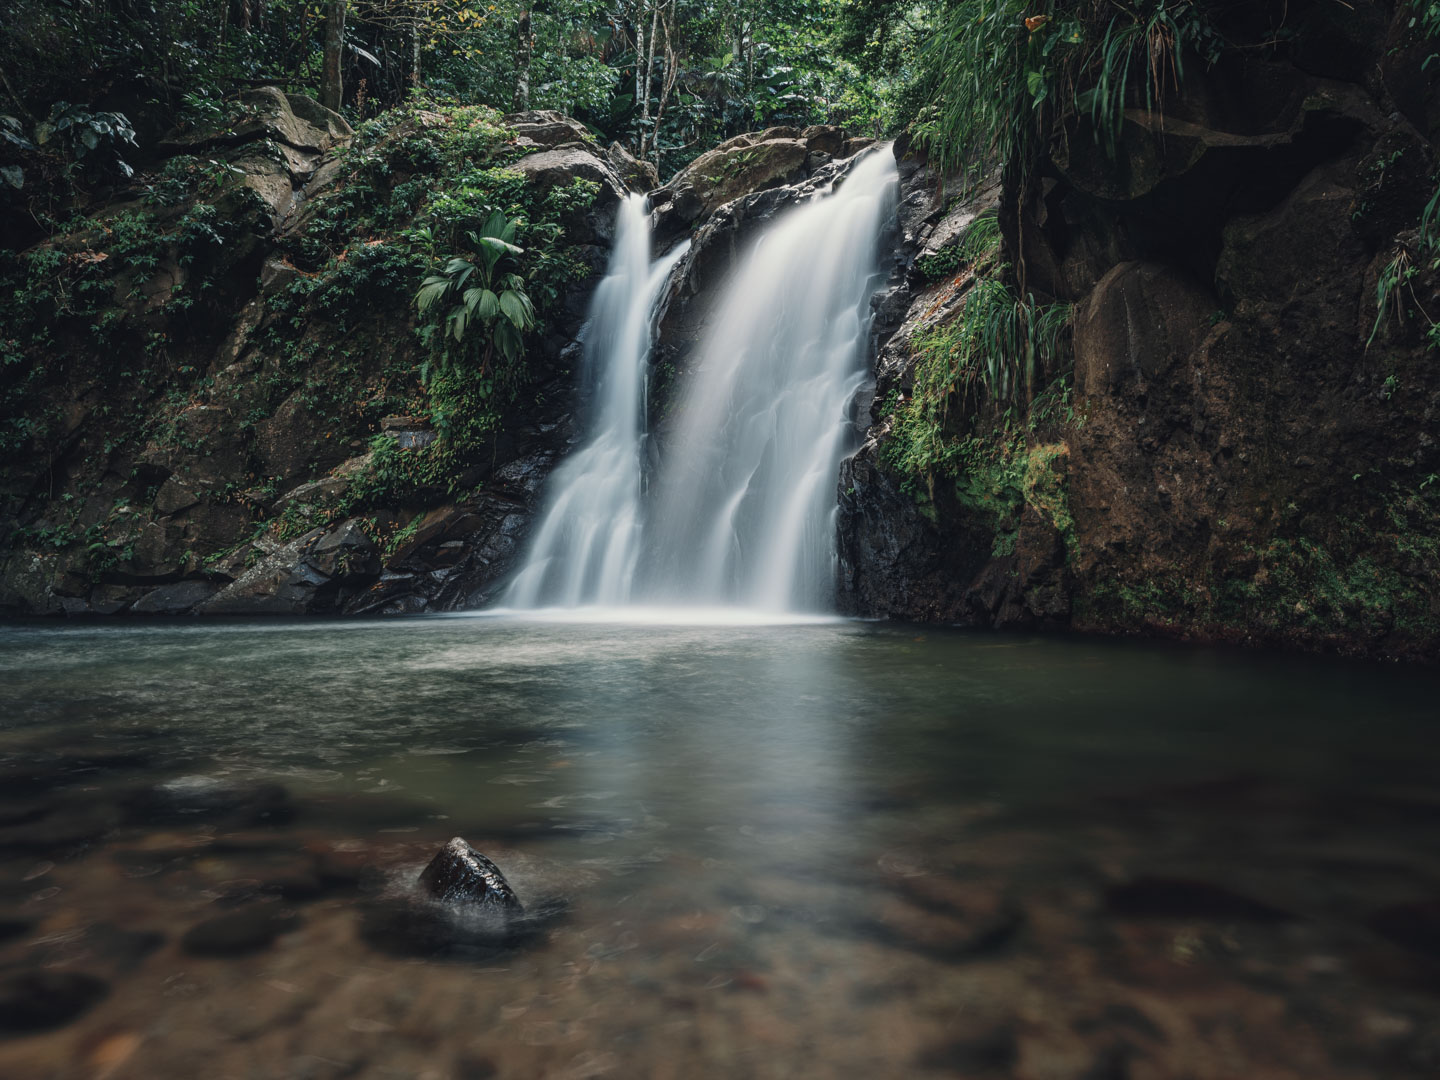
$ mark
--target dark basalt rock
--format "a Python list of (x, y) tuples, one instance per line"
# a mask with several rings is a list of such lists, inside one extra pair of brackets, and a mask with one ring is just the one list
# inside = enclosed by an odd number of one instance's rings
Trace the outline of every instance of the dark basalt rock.
[(372, 946), (389, 954), (474, 961), (484, 960), (539, 939), (544, 929), (564, 914), (564, 901), (544, 901), (528, 913), (493, 861), (473, 849), (464, 839), (457, 837), (445, 845), (415, 881), (416, 889), (383, 897), (363, 908), (360, 936)]
[(299, 923), (298, 917), (291, 912), (259, 904), (206, 920), (189, 929), (181, 939), (181, 948), (190, 955), (207, 956), (234, 956), (259, 951), (267, 947), (279, 936), (296, 928)]
[(474, 905), (516, 915), (524, 914), (524, 908), (499, 869), (490, 859), (473, 849), (463, 838), (455, 837), (446, 844), (420, 875), (419, 884), (430, 897), (448, 903)]
[(9, 975), (0, 980), (0, 1034), (18, 1035), (44, 1031), (61, 1026), (85, 1012), (108, 993), (108, 984), (99, 978), (87, 974), (72, 972), (32, 971)]

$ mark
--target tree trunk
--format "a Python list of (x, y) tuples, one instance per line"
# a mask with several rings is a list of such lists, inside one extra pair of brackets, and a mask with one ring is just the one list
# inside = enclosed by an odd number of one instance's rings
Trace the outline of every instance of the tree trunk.
[(342, 100), (342, 65), (345, 21), (347, 0), (327, 0), (323, 53), (321, 103), (328, 108), (339, 111)]
[(644, 68), (645, 39), (642, 10), (636, 19), (636, 55), (634, 104), (638, 108), (641, 102), (646, 84)]
[(513, 109), (518, 112), (528, 110), (530, 106), (530, 75), (533, 50), (533, 39), (530, 10), (526, 9), (521, 14), (518, 21), (518, 47), (516, 61), (517, 74)]
[(409, 79), (412, 87), (419, 87), (421, 83), (421, 27), (423, 16), (423, 10), (421, 0), (417, 0), (410, 34), (411, 60)]
[[(650, 126), (651, 115), (650, 106), (650, 93), (659, 26), (659, 4), (652, 8), (652, 21), (650, 31), (649, 51), (644, 66), (640, 141), (638, 157), (642, 160), (647, 159), (647, 130)], [(653, 137), (650, 141), (653, 146)]]

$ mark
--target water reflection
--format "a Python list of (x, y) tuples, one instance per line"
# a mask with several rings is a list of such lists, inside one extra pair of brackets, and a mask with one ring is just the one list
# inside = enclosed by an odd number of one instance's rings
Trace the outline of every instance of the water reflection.
[[(733, 626), (440, 618), (384, 623), (152, 623), (0, 629), (0, 1004), (44, 1000), (51, 1019), (0, 1034), (0, 1076), (84, 1076), (170, 1076), (752, 1075), (1223, 1076), (1433, 1075), (1440, 867), (1434, 674), (1088, 642), (999, 638), (850, 623)], [(525, 949), (468, 964), (431, 960), (374, 917), (375, 903), (457, 833), (494, 857), (526, 901), (553, 901), (565, 914)], [(214, 925), (245, 945), (214, 956)], [(1305, 1069), (1274, 1072), (1276, 1046)]]

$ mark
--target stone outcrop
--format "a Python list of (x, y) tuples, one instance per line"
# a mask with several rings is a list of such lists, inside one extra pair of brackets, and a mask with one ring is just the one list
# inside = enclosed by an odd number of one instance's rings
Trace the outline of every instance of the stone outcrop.
[[(571, 402), (578, 333), (608, 248), (617, 205), (630, 189), (613, 162), (643, 184), (648, 168), (598, 146), (582, 124), (554, 112), (532, 111), (503, 118), (508, 137), (479, 144), (517, 174), (536, 202), (580, 179), (594, 185), (595, 197), (565, 199), (554, 250), (580, 269), (546, 313), (546, 334), (529, 348), (535, 403), (509, 409), (492, 451), (462, 478), (462, 491), (417, 491), (412, 502), (343, 517), (338, 512), (373, 467), (369, 440), (384, 432), (406, 450), (434, 441), (433, 428), (389, 429), (393, 416), (365, 414), (365, 401), (399, 371), (418, 364), (411, 299), (399, 281), (381, 288), (382, 309), (347, 311), (346, 263), (368, 283), (389, 249), (348, 220), (356, 186), (405, 184), (434, 169), (436, 148), (457, 135), (447, 114), (412, 109), (348, 157), (340, 156), (354, 136), (341, 117), (302, 97), (263, 87), (240, 95), (230, 123), (169, 133), (161, 145), (188, 179), (203, 167), (211, 175), (174, 204), (143, 204), (161, 228), (192, 215), (225, 239), (201, 232), (202, 258), (176, 247), (161, 250), (154, 272), (117, 285), (117, 312), (143, 329), (204, 389), (180, 388), (148, 407), (166, 415), (123, 432), (101, 390), (106, 373), (55, 390), (65, 426), (57, 442), (10, 460), (0, 481), (0, 528), (22, 538), (16, 549), (0, 555), (0, 612), (39, 614), (283, 614), (409, 612), (477, 603), (518, 552), (547, 470), (572, 437)], [(334, 291), (308, 327), (293, 306), (337, 247), (344, 248)], [(70, 260), (109, 259), (110, 233), (73, 238)], [(204, 274), (203, 314), (170, 304)], [(69, 538), (26, 547), (28, 534)]]
[(650, 197), (656, 209), (656, 231), (663, 245), (728, 204), (761, 191), (783, 188), (801, 183), (836, 158), (846, 157), (843, 129), (818, 125), (801, 132), (793, 128), (778, 127), (754, 134), (737, 136), (695, 159)]
[[(887, 458), (890, 431), (883, 406), (874, 408), (867, 446), (845, 467), (841, 484), (841, 602), (857, 613), (1012, 627), (1072, 626), (1096, 632), (1144, 632), (1210, 639), (1273, 642), (1375, 655), (1440, 658), (1440, 557), (1431, 541), (1440, 513), (1431, 490), (1440, 459), (1433, 433), (1440, 381), (1417, 309), (1432, 310), (1437, 284), (1424, 269), (1408, 276), (1404, 301), (1376, 310), (1386, 265), (1415, 248), (1415, 229), (1434, 184), (1434, 112), (1402, 19), (1356, 8), (1298, 28), (1292, 45), (1263, 55), (1234, 52), (1208, 69), (1187, 67), (1184, 88), (1166, 100), (1165, 117), (1134, 108), (1124, 114), (1114, 155), (1074, 126), (1057, 135), (1032, 187), (1006, 190), (998, 208), (1008, 263), (1023, 255), (1027, 286), (1039, 302), (1073, 304), (1073, 418), (1027, 434), (1028, 451), (1053, 454), (1065, 529), (1027, 503), (1015, 518), (999, 523), (955, 498), (943, 482), (918, 505)], [(909, 392), (916, 332), (953, 317), (968, 285), (963, 278), (933, 282), (912, 270), (906, 322), (879, 352), (877, 401)], [(960, 243), (977, 208), (960, 206), (945, 221), (933, 205), (919, 232), (902, 236), (902, 258), (936, 256)], [(981, 419), (966, 434), (993, 437)]]

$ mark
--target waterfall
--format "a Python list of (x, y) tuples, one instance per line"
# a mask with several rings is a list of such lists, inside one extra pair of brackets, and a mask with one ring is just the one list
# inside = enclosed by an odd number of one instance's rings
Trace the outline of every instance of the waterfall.
[(892, 153), (879, 151), (858, 162), (836, 191), (793, 209), (771, 226), (745, 259), (714, 310), (662, 459), (651, 551), (655, 569), (644, 577), (647, 596), (661, 603), (730, 604), (771, 611), (819, 611), (831, 607), (834, 583), (836, 486), (841, 459), (856, 448), (857, 432), (847, 413), (867, 376), (871, 297), (884, 278), (878, 267), (880, 233), (894, 212), (899, 178)]
[(518, 608), (622, 604), (630, 599), (641, 542), (646, 380), (655, 304), (672, 268), (688, 248), (687, 243), (652, 266), (650, 220), (645, 197), (633, 194), (622, 205), (608, 270), (594, 297), (583, 337), (585, 375), (595, 383), (593, 438), (558, 467), (550, 480), (549, 503), (536, 532), (527, 561), (506, 594), (507, 603)]
[(644, 492), (646, 373), (658, 299), (685, 246), (651, 265), (649, 223), (643, 198), (633, 197), (623, 205), (610, 267), (595, 296), (584, 339), (587, 371), (598, 376), (593, 438), (558, 467), (527, 560), (505, 596), (508, 607), (610, 607), (646, 603), (667, 606), (741, 607), (777, 612), (820, 612), (831, 605), (834, 578), (836, 486), (840, 462), (859, 440), (850, 412), (867, 375), (871, 298), (884, 277), (878, 266), (881, 229), (894, 214), (899, 172), (888, 147), (857, 162), (836, 188), (782, 214), (743, 260), (713, 310), (672, 422), (649, 501)]

